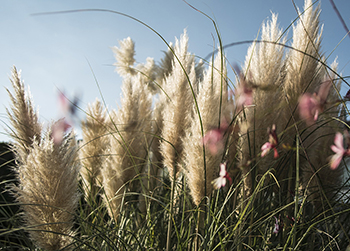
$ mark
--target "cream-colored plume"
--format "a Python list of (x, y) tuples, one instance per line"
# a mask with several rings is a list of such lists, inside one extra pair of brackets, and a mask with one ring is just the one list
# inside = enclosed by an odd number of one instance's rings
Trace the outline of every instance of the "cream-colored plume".
[(38, 246), (47, 250), (58, 250), (67, 246), (73, 242), (73, 237), (75, 233), (72, 230), (76, 207), (79, 199), (79, 195), (77, 191), (78, 185), (79, 162), (77, 160), (77, 152), (74, 135), (70, 135), (64, 138), (63, 142), (59, 145), (55, 145), (48, 134), (43, 139), (41, 143), (35, 142), (25, 162), (19, 166), (18, 173), (19, 187), (15, 189), (17, 198), (24, 212), (24, 218), (30, 235), (33, 240)]
[(119, 111), (111, 115), (112, 121), (112, 129), (110, 132), (110, 150), (108, 151), (109, 159), (107, 165), (102, 171), (103, 181), (107, 205), (109, 210), (110, 216), (116, 219), (119, 213), (121, 195), (124, 191), (124, 186), (128, 186), (134, 191), (141, 188), (139, 182), (129, 183), (142, 172), (148, 157), (149, 148), (151, 133), (151, 113), (152, 97), (140, 74), (134, 76), (129, 76), (124, 80), (122, 89), (123, 95), (121, 102), (122, 105)]
[(146, 63), (140, 63), (135, 66), (135, 47), (134, 42), (129, 37), (119, 42), (119, 48), (115, 46), (111, 48), (115, 55), (116, 63), (112, 64), (116, 66), (116, 70), (123, 78), (127, 78), (129, 75), (134, 76), (140, 73), (143, 79), (144, 78), (143, 82), (147, 85), (152, 92), (155, 93), (159, 91), (159, 87), (155, 81), (158, 73), (158, 68), (155, 64), (154, 59), (149, 57), (146, 59)]
[[(321, 60), (321, 42), (322, 28), (319, 23), (320, 8), (319, 4), (314, 10), (312, 0), (305, 0), (304, 7), (304, 12), (300, 14), (300, 18), (295, 26), (293, 26), (293, 40), (291, 45), (295, 50), (290, 50), (286, 59), (286, 77), (284, 85), (284, 91), (287, 97), (287, 101), (293, 110), (296, 108), (300, 95), (306, 92), (312, 93), (316, 91), (323, 79), (324, 74), (324, 70), (315, 58)], [(297, 116), (297, 112), (292, 115)], [(288, 114), (288, 119), (290, 118), (290, 114)]]
[(79, 197), (77, 190), (78, 183), (79, 163), (77, 159), (76, 139), (72, 133), (64, 137), (60, 144), (55, 144), (51, 136), (51, 130), (49, 130), (41, 140), (41, 130), (36, 113), (15, 68), (14, 67), (12, 83), (15, 95), (13, 95), (9, 92), (12, 103), (12, 110), (8, 111), (13, 128), (12, 138), (15, 142), (14, 149), (18, 166), (14, 169), (17, 175), (19, 185), (13, 188), (14, 194), (22, 209), (27, 229), (31, 238), (36, 245), (46, 250), (58, 250), (70, 245), (73, 241), (74, 232), (72, 230), (74, 217)]
[[(246, 165), (260, 153), (260, 148), (268, 140), (267, 128), (276, 123), (278, 131), (282, 128), (279, 115), (285, 107), (281, 107), (281, 102), (284, 97), (282, 90), (284, 63), (284, 47), (280, 45), (275, 44), (275, 42), (285, 44), (285, 39), (282, 35), (282, 30), (278, 28), (277, 15), (273, 14), (271, 20), (262, 26), (261, 39), (270, 42), (254, 43), (249, 47), (245, 63), (245, 72), (247, 81), (254, 87), (253, 92), (253, 106), (245, 108), (244, 113), (241, 113), (239, 126), (240, 130), (239, 152), (240, 164), (245, 185), (249, 195), (252, 184), (251, 169)], [(271, 166), (266, 163), (272, 160), (267, 156), (262, 163), (259, 164), (259, 172), (264, 174)]]
[(183, 35), (181, 36), (180, 41), (176, 40), (174, 51), (176, 56), (173, 62), (172, 71), (170, 75), (166, 78), (163, 89), (168, 99), (164, 105), (163, 116), (162, 141), (160, 145), (160, 150), (164, 160), (164, 164), (168, 169), (171, 177), (178, 174), (181, 168), (181, 159), (183, 151), (183, 145), (182, 138), (185, 134), (185, 130), (190, 126), (190, 119), (193, 103), (193, 96), (191, 92), (190, 84), (195, 88), (196, 81), (194, 56), (188, 53), (188, 37), (185, 30)]
[(127, 38), (121, 41), (119, 41), (119, 48), (116, 46), (112, 47), (112, 50), (115, 54), (116, 61), (117, 62), (112, 65), (116, 66), (116, 70), (120, 76), (124, 77), (128, 75), (129, 74), (133, 75), (135, 74), (135, 70), (133, 67), (135, 60), (134, 58), (135, 54), (134, 43), (130, 37)]
[[(163, 82), (166, 77), (170, 74), (172, 70), (174, 57), (173, 50), (174, 48), (172, 43), (169, 43), (169, 46), (167, 51), (164, 51), (164, 55), (162, 59), (160, 61), (159, 65), (157, 69), (157, 80), (156, 80), (158, 84), (162, 85)], [(158, 91), (161, 92), (161, 90)]]
[[(203, 137), (211, 130), (218, 129), (220, 124), (226, 124), (230, 122), (230, 118), (226, 116), (227, 114), (225, 109), (228, 107), (228, 92), (226, 72), (226, 65), (225, 60), (222, 54), (218, 53), (214, 62), (214, 65), (210, 65), (204, 76), (203, 80), (199, 85), (199, 91), (197, 98), (199, 109), (199, 114), (195, 107), (191, 117), (190, 126), (187, 130), (183, 142), (184, 147), (183, 151), (185, 156), (185, 164), (186, 168), (184, 172), (187, 180), (194, 203), (198, 206), (204, 197), (210, 195), (213, 189), (212, 182), (219, 172), (220, 166), (224, 153), (224, 148), (220, 149), (214, 154), (211, 153), (209, 148), (205, 146), (205, 158), (203, 154)], [(225, 133), (222, 141), (226, 142), (228, 132)], [(203, 127), (203, 133), (202, 135), (201, 122)], [(220, 98), (222, 98), (222, 102), (220, 105)]]
[(97, 98), (95, 102), (88, 106), (86, 120), (82, 122), (82, 127), (83, 143), (80, 149), (80, 156), (82, 167), (80, 171), (83, 181), (83, 186), (86, 196), (95, 199), (102, 184), (101, 170), (107, 157), (105, 154), (109, 147), (108, 133), (106, 112), (105, 112), (100, 101)]
[(21, 163), (26, 159), (26, 157), (30, 150), (35, 140), (40, 142), (41, 138), (41, 133), (42, 127), (38, 120), (38, 112), (34, 109), (29, 90), (28, 92), (25, 91), (24, 85), (21, 81), (20, 71), (19, 73), (16, 68), (17, 67), (13, 67), (11, 81), (14, 94), (12, 94), (8, 89), (7, 91), (11, 100), (11, 111), (7, 109), (7, 113), (9, 117), (12, 128), (8, 130), (10, 135), (14, 141), (14, 146), (16, 153), (17, 161)]

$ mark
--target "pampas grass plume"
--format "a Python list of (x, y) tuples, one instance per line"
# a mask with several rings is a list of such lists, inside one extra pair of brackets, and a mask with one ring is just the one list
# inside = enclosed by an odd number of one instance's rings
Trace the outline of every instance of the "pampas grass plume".
[(83, 179), (83, 184), (86, 195), (94, 199), (97, 194), (99, 189), (102, 185), (102, 181), (101, 170), (103, 166), (106, 159), (105, 153), (109, 148), (109, 143), (107, 135), (108, 130), (107, 125), (107, 120), (106, 113), (102, 106), (101, 102), (97, 98), (95, 102), (88, 106), (86, 121), (83, 121), (82, 124), (83, 144), (80, 150), (80, 156), (82, 167), (80, 172)]
[(15, 142), (14, 148), (18, 167), (14, 169), (19, 183), (18, 186), (13, 186), (13, 192), (22, 209), (25, 222), (31, 238), (37, 246), (49, 250), (57, 250), (68, 246), (72, 243), (74, 234), (72, 230), (75, 211), (79, 197), (77, 190), (79, 168), (80, 166), (77, 160), (77, 152), (74, 134), (67, 135), (60, 144), (55, 144), (51, 136), (51, 130), (48, 130), (45, 137), (41, 140), (41, 128), (38, 122), (37, 115), (19, 77), (17, 70), (14, 67), (12, 84), (14, 89), (14, 96), (9, 92), (12, 103), (12, 113), (8, 111), (14, 130), (11, 135)]
[[(203, 153), (202, 132), (197, 111), (194, 111), (191, 120), (191, 126), (186, 131), (186, 135), (183, 140), (184, 148), (186, 169), (185, 172), (193, 201), (198, 206), (204, 197), (210, 195), (213, 189), (212, 182), (218, 171), (223, 157), (224, 149), (219, 149), (216, 154), (211, 154), (206, 146), (206, 155), (204, 159)], [(214, 62), (205, 73), (203, 81), (199, 84), (198, 103), (200, 116), (201, 116), (204, 134), (208, 133), (212, 129), (218, 128), (221, 120), (226, 122), (230, 120), (226, 115), (225, 110), (228, 106), (228, 102), (226, 76), (226, 65), (221, 63), (222, 58), (222, 54), (218, 53)], [(226, 133), (222, 140), (225, 143), (228, 133)], [(220, 97), (222, 97), (222, 105), (220, 108)]]
[(17, 195), (17, 199), (21, 205), (28, 230), (32, 239), (38, 246), (47, 250), (57, 250), (72, 244), (74, 233), (72, 229), (75, 212), (79, 196), (77, 191), (79, 167), (80, 167), (77, 157), (77, 150), (75, 144), (75, 138), (71, 135), (67, 136), (59, 146), (55, 145), (52, 139), (47, 135), (40, 144), (35, 142), (32, 149), (24, 163), (19, 166), (18, 173), (19, 187), (15, 189)]
[(185, 33), (181, 36), (180, 41), (176, 40), (174, 51), (179, 61), (175, 60), (173, 62), (172, 71), (166, 79), (163, 88), (170, 100), (164, 104), (163, 115), (163, 121), (162, 136), (163, 140), (160, 145), (160, 151), (164, 160), (164, 164), (168, 169), (170, 177), (174, 177), (174, 173), (178, 176), (181, 169), (179, 164), (181, 162), (183, 146), (182, 139), (185, 135), (185, 131), (189, 126), (190, 117), (193, 104), (193, 98), (186, 74), (187, 74), (192, 85), (196, 83), (195, 65), (193, 56), (188, 53), (188, 37), (185, 30)]
[(26, 92), (24, 86), (23, 82), (21, 80), (21, 75), (19, 71), (17, 71), (16, 67), (13, 67), (11, 81), (14, 92), (13, 94), (7, 89), (11, 102), (11, 110), (6, 109), (11, 123), (12, 129), (8, 131), (10, 135), (14, 141), (14, 149), (17, 153), (17, 161), (22, 162), (24, 161), (34, 141), (40, 141), (41, 137), (41, 133), (42, 127), (38, 120), (38, 114), (33, 107), (33, 105), (29, 91)]
[(105, 167), (103, 168), (102, 172), (105, 195), (105, 199), (111, 217), (115, 219), (118, 217), (121, 197), (124, 191), (126, 185), (133, 190), (140, 188), (139, 183), (133, 184), (129, 183), (143, 171), (147, 159), (152, 129), (151, 128), (151, 113), (152, 97), (145, 82), (143, 77), (139, 74), (136, 75), (127, 77), (124, 81), (122, 89), (123, 93), (121, 109), (111, 114), (112, 122), (112, 130), (109, 135), (110, 145), (108, 152), (109, 157)]

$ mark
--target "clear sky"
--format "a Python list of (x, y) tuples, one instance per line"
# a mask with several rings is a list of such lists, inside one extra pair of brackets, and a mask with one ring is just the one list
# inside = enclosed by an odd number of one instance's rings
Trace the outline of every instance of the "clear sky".
[[(22, 78), (27, 86), (29, 85), (35, 106), (39, 109), (40, 120), (44, 123), (60, 117), (58, 106), (58, 89), (63, 90), (71, 97), (78, 93), (81, 100), (80, 107), (84, 108), (97, 97), (101, 99), (92, 71), (96, 76), (104, 97), (109, 107), (117, 108), (121, 93), (121, 80), (112, 65), (115, 61), (111, 47), (118, 45), (118, 41), (130, 36), (135, 43), (136, 57), (137, 62), (145, 62), (147, 57), (152, 57), (157, 61), (163, 56), (162, 51), (168, 50), (165, 43), (152, 31), (134, 20), (124, 16), (103, 12), (85, 12), (50, 15), (31, 15), (36, 13), (80, 9), (109, 9), (130, 15), (149, 25), (163, 36), (166, 41), (173, 42), (175, 37), (180, 37), (186, 27), (189, 38), (189, 51), (203, 58), (213, 49), (213, 38), (217, 41), (213, 24), (208, 18), (194, 10), (181, 0), (106, 0), (102, 1), (84, 0), (62, 0), (58, 1), (48, 0), (1, 0), (0, 17), (0, 83), (0, 117), (4, 127), (8, 122), (4, 107), (9, 107), (9, 100), (5, 89), (10, 87), (9, 77), (13, 65), (22, 70)], [(188, 0), (188, 2), (216, 20), (224, 44), (255, 39), (262, 22), (271, 17), (271, 12), (278, 13), (280, 27), (286, 29), (297, 16), (292, 0)], [(350, 37), (344, 37), (346, 32), (328, 0), (321, 2), (321, 21), (324, 25), (322, 49), (330, 64), (338, 55), (339, 71), (345, 76), (350, 75)], [(226, 49), (226, 55), (230, 63), (243, 64), (249, 43)], [(335, 0), (334, 1), (346, 23), (350, 28), (350, 0)], [(8, 140), (4, 129), (0, 127), (0, 141)], [(304, 0), (295, 0), (295, 4), (302, 10)], [(342, 93), (346, 92), (348, 87), (344, 86)], [(289, 39), (292, 34), (291, 28), (288, 34)], [(85, 114), (80, 113), (82, 119)]]

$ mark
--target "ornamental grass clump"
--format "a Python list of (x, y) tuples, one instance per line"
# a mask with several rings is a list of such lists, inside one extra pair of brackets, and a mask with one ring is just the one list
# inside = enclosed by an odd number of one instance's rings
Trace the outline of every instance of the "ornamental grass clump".
[[(129, 38), (120, 41), (118, 47), (113, 47), (116, 70), (123, 79), (121, 103), (117, 110), (109, 109), (97, 101), (88, 105), (82, 127), (83, 138), (80, 143), (78, 160), (74, 134), (65, 134), (69, 124), (64, 119), (54, 123), (44, 134), (37, 114), (20, 81), (18, 73), (14, 70), (12, 79), (14, 94), (9, 92), (12, 102), (12, 111), (8, 111), (13, 130), (9, 132), (14, 140), (13, 148), (16, 153), (18, 186), (13, 189), (21, 205), (31, 239), (40, 247), (51, 250), (73, 247), (77, 250), (306, 250), (346, 250), (350, 242), (348, 221), (350, 216), (349, 194), (350, 180), (344, 174), (347, 167), (346, 157), (350, 156), (350, 139), (346, 118), (349, 113), (344, 103), (349, 100), (349, 93), (343, 99), (339, 94), (341, 80), (346, 82), (337, 72), (337, 62), (328, 65), (321, 47), (322, 27), (320, 23), (320, 8), (309, 0), (305, 0), (303, 11), (297, 10), (298, 18), (289, 26), (291, 35), (279, 26), (276, 14), (262, 24), (259, 39), (250, 42), (245, 60), (241, 67), (229, 61), (215, 21), (206, 15), (214, 24), (219, 42), (209, 61), (196, 59), (189, 51), (189, 38), (186, 31), (173, 44), (167, 42), (159, 33), (155, 32), (166, 44), (167, 50), (159, 63), (148, 57), (145, 63), (136, 63), (134, 42)], [(76, 209), (78, 175), (84, 195)], [(73, 229), (73, 215), (76, 221)]]
[[(341, 178), (342, 169), (330, 170), (328, 166), (328, 160), (323, 156), (331, 156), (331, 147), (324, 147), (332, 143), (335, 132), (340, 130), (342, 125), (331, 118), (339, 114), (339, 107), (335, 105), (338, 99), (336, 91), (340, 89), (339, 81), (332, 81), (335, 77), (321, 62), (325, 61), (322, 55), (320, 46), (322, 29), (319, 23), (319, 7), (313, 8), (312, 1), (305, 1), (304, 11), (293, 28), (292, 50), (284, 55), (284, 45), (286, 40), (277, 26), (277, 16), (273, 14), (270, 22), (262, 27), (261, 39), (267, 43), (252, 44), (248, 50), (244, 71), (248, 82), (254, 87), (253, 96), (253, 106), (247, 107), (241, 115), (240, 129), (241, 139), (240, 164), (243, 174), (246, 193), (251, 195), (256, 178), (272, 168), (276, 169), (276, 177), (280, 182), (287, 198), (293, 182), (294, 171), (290, 169), (295, 163), (295, 151), (289, 151), (299, 147), (301, 156), (299, 160), (300, 172), (300, 181), (304, 191), (319, 209), (318, 200), (330, 200), (333, 196), (331, 188), (335, 189)], [(309, 109), (309, 106), (302, 105), (301, 97), (308, 92), (313, 93), (323, 93), (322, 111), (326, 111), (315, 118), (307, 118), (302, 114), (310, 114), (304, 109)], [(267, 140), (268, 136), (265, 130), (275, 126), (275, 137), (279, 144), (274, 146), (275, 154), (259, 159), (255, 157), (266, 148), (261, 148)], [(328, 86), (326, 91), (322, 91), (325, 82)], [(336, 62), (332, 66), (332, 70), (336, 72)], [(300, 141), (300, 145), (296, 145), (296, 136)]]
[(75, 138), (73, 133), (64, 136), (60, 144), (55, 144), (52, 135), (52, 130), (49, 128), (43, 136), (39, 124), (37, 114), (28, 95), (24, 90), (24, 86), (15, 67), (12, 73), (12, 86), (14, 90), (13, 96), (9, 91), (12, 103), (12, 109), (8, 111), (13, 130), (11, 135), (14, 142), (13, 149), (15, 153), (17, 166), (14, 170), (16, 174), (18, 182), (18, 186), (13, 186), (13, 192), (23, 212), (23, 217), (26, 226), (25, 230), (29, 232), (31, 238), (36, 245), (47, 250), (56, 250), (65, 248), (70, 249), (72, 244), (75, 233), (73, 229), (73, 221), (79, 197), (77, 190), (78, 180), (78, 176), (80, 165), (77, 158), (77, 151)]

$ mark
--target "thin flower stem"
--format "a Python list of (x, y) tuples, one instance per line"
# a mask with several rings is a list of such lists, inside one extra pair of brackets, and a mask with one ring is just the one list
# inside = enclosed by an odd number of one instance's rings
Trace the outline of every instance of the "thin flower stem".
[(349, 30), (345, 22), (340, 13), (333, 0), (329, 0), (338, 17), (343, 26), (343, 27), (345, 30), (347, 34), (350, 38)]
[(296, 230), (298, 215), (299, 209), (298, 211), (299, 195), (298, 197), (299, 193), (299, 136), (297, 133), (296, 138), (296, 172), (295, 191), (295, 204), (294, 215), (294, 219), (295, 219), (293, 227), (294, 230), (293, 235), (293, 239), (292, 243), (294, 248), (296, 244)]
[(171, 234), (172, 226), (173, 216), (174, 198), (175, 189), (176, 179), (176, 172), (173, 172), (172, 182), (171, 187), (170, 207), (169, 218), (168, 222), (167, 237), (166, 251), (169, 251), (171, 248)]

